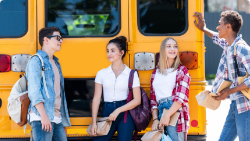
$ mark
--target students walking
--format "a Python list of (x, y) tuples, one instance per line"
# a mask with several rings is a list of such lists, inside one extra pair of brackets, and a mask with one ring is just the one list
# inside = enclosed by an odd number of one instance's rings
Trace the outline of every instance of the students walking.
[[(35, 56), (31, 58), (28, 64), (26, 73), (28, 84), (28, 95), (31, 102), (29, 107), (28, 120), (31, 125), (33, 137), (34, 141), (56, 141), (58, 140), (63, 141), (67, 141), (66, 132), (65, 126), (66, 127), (72, 126), (71, 125), (69, 118), (66, 100), (64, 89), (64, 80), (58, 58), (53, 55), (56, 52), (61, 50), (62, 39), (60, 34), (60, 30), (56, 27), (47, 27), (39, 30), (39, 42), (43, 50), (38, 50), (37, 54), (42, 58)], [(42, 70), (44, 73), (44, 77), (41, 77)], [(44, 64), (44, 67), (42, 67), (42, 60)], [(42, 80), (45, 79), (45, 81)]]
[[(151, 92), (150, 97), (151, 107), (153, 118), (152, 130), (162, 129), (162, 126), (165, 126), (165, 129), (170, 137), (174, 141), (182, 141), (186, 140), (187, 131), (189, 128), (189, 124), (190, 118), (188, 100), (189, 102), (189, 92), (190, 80), (191, 78), (186, 67), (181, 65), (177, 43), (174, 39), (169, 37), (164, 40), (161, 44), (160, 51), (160, 55), (159, 62), (157, 68), (153, 72), (151, 76)], [(176, 111), (181, 112), (177, 122), (176, 126), (169, 125), (170, 118)], [(162, 117), (163, 109), (169, 109), (169, 111)]]
[(109, 60), (112, 64), (107, 68), (100, 70), (97, 74), (95, 80), (95, 91), (93, 100), (92, 105), (92, 127), (90, 133), (94, 136), (96, 136), (97, 125), (96, 124), (97, 114), (100, 103), (101, 96), (103, 91), (104, 103), (102, 111), (102, 117), (109, 117), (110, 120), (113, 121), (108, 135), (96, 137), (94, 139), (94, 141), (109, 141), (113, 135), (117, 130), (118, 134), (118, 141), (131, 141), (132, 137), (135, 126), (129, 111), (127, 117), (127, 121), (128, 122), (124, 123), (124, 112), (132, 109), (137, 106), (141, 103), (140, 86), (139, 78), (137, 73), (134, 73), (133, 90), (133, 100), (126, 104), (127, 99), (129, 90), (128, 89), (128, 84), (129, 76), (131, 69), (125, 65), (122, 61), (126, 54), (127, 41), (126, 37), (121, 36), (114, 39), (110, 40), (107, 46), (107, 56)]
[[(196, 12), (194, 16), (198, 19), (194, 21), (197, 28), (207, 34), (212, 39), (214, 43), (219, 45), (223, 50), (213, 87), (211, 92), (215, 93), (223, 80), (229, 80), (233, 82), (233, 83), (229, 89), (225, 89), (220, 92), (217, 97), (214, 97), (215, 100), (223, 100), (227, 98), (231, 100), (230, 108), (222, 131), (220, 137), (219, 141), (234, 141), (238, 135), (240, 141), (250, 141), (250, 103), (249, 99), (244, 96), (241, 91), (245, 89), (250, 87), (250, 77), (246, 77), (243, 84), (238, 85), (238, 73), (235, 71), (237, 66), (239, 70), (239, 74), (245, 75), (246, 73), (250, 74), (250, 49), (249, 47), (242, 38), (242, 35), (238, 34), (243, 23), (242, 16), (238, 12), (234, 11), (225, 11), (221, 13), (221, 16), (217, 29), (219, 33), (207, 29), (203, 15), (200, 13)], [(234, 55), (234, 46), (236, 51), (236, 59), (237, 63), (233, 61)]]

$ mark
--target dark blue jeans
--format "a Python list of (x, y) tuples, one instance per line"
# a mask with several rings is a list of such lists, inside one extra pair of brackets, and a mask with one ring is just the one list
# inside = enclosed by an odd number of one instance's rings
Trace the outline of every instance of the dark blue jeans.
[[(117, 131), (117, 137), (118, 141), (131, 141), (133, 134), (135, 126), (132, 118), (129, 112), (128, 111), (127, 117), (127, 121), (128, 122), (124, 123), (124, 112), (123, 112), (119, 114), (115, 121), (113, 121), (109, 132), (108, 135), (95, 137), (93, 141), (110, 141), (115, 132)], [(118, 101), (114, 102), (105, 102), (103, 106), (102, 115), (102, 117), (109, 117), (110, 114), (116, 109), (126, 104), (126, 101)]]

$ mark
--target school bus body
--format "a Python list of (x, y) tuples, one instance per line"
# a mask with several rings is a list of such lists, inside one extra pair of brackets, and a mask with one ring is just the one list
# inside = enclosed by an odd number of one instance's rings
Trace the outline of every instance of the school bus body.
[[(144, 35), (138, 28), (138, 0), (119, 0), (120, 8), (120, 30), (115, 36), (109, 37), (64, 37), (61, 51), (55, 54), (59, 59), (65, 80), (76, 80), (89, 79), (94, 80), (97, 72), (103, 68), (107, 68), (111, 63), (108, 61), (105, 48), (109, 40), (119, 36), (124, 36), (128, 38), (128, 53), (124, 59), (123, 58), (124, 63), (132, 69), (134, 69), (134, 53), (147, 52), (156, 54), (159, 51), (162, 40), (170, 36)], [(203, 13), (203, 0), (187, 0), (187, 30), (182, 35), (172, 36), (177, 42), (179, 47), (179, 52), (194, 52), (198, 54), (197, 69), (188, 70), (191, 76), (191, 81), (189, 98), (190, 114), (190, 128), (187, 135), (194, 135), (194, 137), (199, 135), (206, 136), (206, 112), (205, 108), (198, 106), (195, 97), (198, 93), (205, 89), (205, 59), (204, 34), (195, 27), (193, 21), (194, 19), (192, 15), (196, 11)], [(35, 54), (37, 50), (41, 48), (38, 42), (38, 33), (40, 29), (46, 26), (46, 0), (27, 0), (27, 18), (26, 33), (20, 37), (0, 38), (0, 54), (6, 54), (12, 56), (16, 54)], [(23, 133), (23, 127), (19, 127), (9, 116), (7, 110), (7, 97), (8, 99), (12, 87), (19, 78), (19, 75), (24, 73), (22, 72), (17, 72), (9, 71), (9, 72), (0, 72), (0, 98), (2, 102), (0, 109), (0, 140), (5, 138), (27, 138), (30, 136)], [(89, 136), (86, 131), (88, 126), (92, 121), (90, 115), (84, 116), (71, 116), (70, 119), (72, 126), (67, 128), (68, 137), (84, 138)], [(153, 70), (147, 70), (145, 71), (139, 71), (141, 85), (149, 96), (150, 94), (150, 77)], [(151, 131), (152, 120), (146, 130), (139, 133), (139, 135), (142, 135), (148, 131)], [(28, 124), (26, 131), (26, 134), (30, 132), (31, 128)]]

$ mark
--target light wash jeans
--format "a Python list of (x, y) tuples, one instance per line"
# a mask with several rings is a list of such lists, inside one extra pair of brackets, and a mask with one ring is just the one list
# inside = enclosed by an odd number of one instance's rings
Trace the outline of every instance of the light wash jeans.
[[(165, 134), (168, 134), (172, 140), (173, 141), (185, 141), (185, 133), (183, 132), (179, 132), (178, 134), (177, 129), (177, 123), (176, 126), (170, 126), (172, 125), (166, 126), (165, 125), (164, 129), (167, 133)], [(172, 97), (166, 97), (168, 98), (161, 99), (159, 103), (158, 110), (159, 108), (159, 118), (160, 120), (164, 109), (170, 109), (170, 108), (172, 105), (173, 104)]]
[(67, 139), (63, 126), (62, 122), (58, 124), (56, 124), (53, 122), (51, 122), (52, 128), (52, 132), (47, 132), (44, 130), (42, 130), (42, 126), (41, 121), (35, 121), (31, 122), (31, 124), (33, 139), (35, 141), (67, 141)]
[(229, 113), (228, 114), (220, 137), (219, 141), (234, 141), (238, 135), (239, 138), (239, 141), (250, 141), (250, 110), (247, 111), (243, 113), (239, 114), (236, 106), (236, 101), (232, 101), (230, 105)]

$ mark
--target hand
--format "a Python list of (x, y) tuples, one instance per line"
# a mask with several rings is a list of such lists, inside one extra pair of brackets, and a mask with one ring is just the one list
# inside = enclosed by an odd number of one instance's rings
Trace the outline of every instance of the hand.
[(230, 94), (234, 93), (232, 89), (229, 89), (227, 88), (223, 90), (217, 94), (219, 96), (213, 96), (214, 99), (218, 101), (223, 100), (225, 100)]
[(163, 129), (164, 126), (168, 126), (170, 121), (170, 116), (167, 114), (163, 116), (161, 120), (159, 125), (159, 129)]
[(43, 130), (47, 132), (52, 132), (52, 126), (50, 121), (47, 115), (41, 117), (42, 129)]
[(109, 117), (110, 122), (111, 121), (115, 121), (117, 117), (120, 113), (119, 108), (117, 109), (110, 114)]
[(90, 130), (90, 136), (97, 136), (97, 124), (96, 123), (92, 123), (92, 126)]
[(204, 30), (206, 27), (205, 20), (202, 14), (198, 12), (195, 12), (193, 16), (197, 18), (198, 22), (198, 24), (195, 18), (194, 23), (195, 25), (199, 30), (204, 31)]
[(66, 127), (62, 127), (64, 128), (64, 131), (67, 137), (67, 131)]
[(158, 130), (159, 124), (160, 123), (159, 120), (154, 120), (152, 126), (152, 131)]

